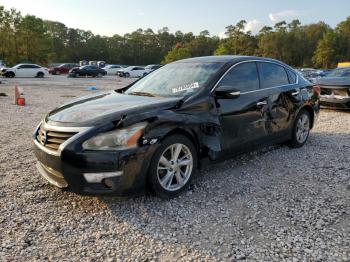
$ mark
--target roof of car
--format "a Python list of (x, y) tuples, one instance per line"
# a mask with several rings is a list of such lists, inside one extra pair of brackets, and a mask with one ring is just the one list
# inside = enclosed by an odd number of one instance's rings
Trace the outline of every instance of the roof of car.
[(280, 61), (268, 58), (252, 56), (229, 55), (228, 55), (224, 55), (220, 56), (207, 56), (191, 58), (180, 60), (176, 62), (188, 62), (201, 63), (219, 62), (223, 63), (232, 62), (238, 62), (248, 60), (260, 60), (277, 62), (281, 63)]
[(41, 67), (41, 66), (36, 64), (30, 63), (21, 63), (16, 65), (15, 66), (15, 67), (25, 65), (33, 65)]

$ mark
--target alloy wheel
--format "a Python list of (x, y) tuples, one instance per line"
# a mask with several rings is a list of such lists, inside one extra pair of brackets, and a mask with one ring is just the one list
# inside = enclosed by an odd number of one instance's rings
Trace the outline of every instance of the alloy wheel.
[(176, 143), (171, 145), (165, 149), (160, 158), (158, 162), (157, 169), (157, 177), (159, 182), (163, 189), (170, 191), (175, 191), (180, 189), (185, 186), (189, 179), (190, 179), (193, 167), (193, 157), (191, 152), (189, 148), (185, 145), (180, 143)]
[(299, 143), (301, 144), (305, 142), (309, 134), (310, 128), (310, 121), (308, 115), (304, 114), (302, 114), (299, 119), (297, 123), (296, 132), (296, 138), (298, 142)]

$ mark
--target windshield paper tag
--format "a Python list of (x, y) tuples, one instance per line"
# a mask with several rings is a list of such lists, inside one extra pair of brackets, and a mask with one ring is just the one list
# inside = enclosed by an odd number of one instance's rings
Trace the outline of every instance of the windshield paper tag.
[(172, 93), (176, 93), (192, 89), (199, 88), (199, 83), (197, 82), (189, 84), (188, 84), (181, 86), (173, 88), (172, 89)]

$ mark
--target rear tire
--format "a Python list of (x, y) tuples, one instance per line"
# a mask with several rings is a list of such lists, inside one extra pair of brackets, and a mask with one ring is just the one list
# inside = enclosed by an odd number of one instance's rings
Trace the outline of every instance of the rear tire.
[(148, 178), (148, 182), (152, 190), (158, 197), (166, 199), (175, 197), (181, 193), (189, 184), (197, 168), (198, 156), (194, 145), (186, 136), (180, 135), (174, 135), (165, 139), (153, 155), (149, 169)]
[(289, 146), (293, 148), (299, 148), (303, 146), (306, 143), (309, 136), (310, 131), (311, 127), (311, 118), (310, 114), (307, 110), (303, 109), (298, 113), (298, 114), (295, 120), (295, 121), (292, 132), (292, 138), (289, 142)]
[(38, 72), (37, 74), (37, 78), (43, 78), (44, 77), (44, 73), (42, 72)]

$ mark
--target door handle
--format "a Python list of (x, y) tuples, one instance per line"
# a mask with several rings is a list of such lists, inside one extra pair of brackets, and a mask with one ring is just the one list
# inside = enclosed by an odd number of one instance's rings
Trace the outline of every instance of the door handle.
[(267, 105), (267, 101), (260, 101), (259, 103), (258, 101), (256, 105), (258, 106), (262, 106)]
[(300, 94), (300, 90), (296, 90), (295, 92), (291, 93), (292, 96), (296, 96)]

